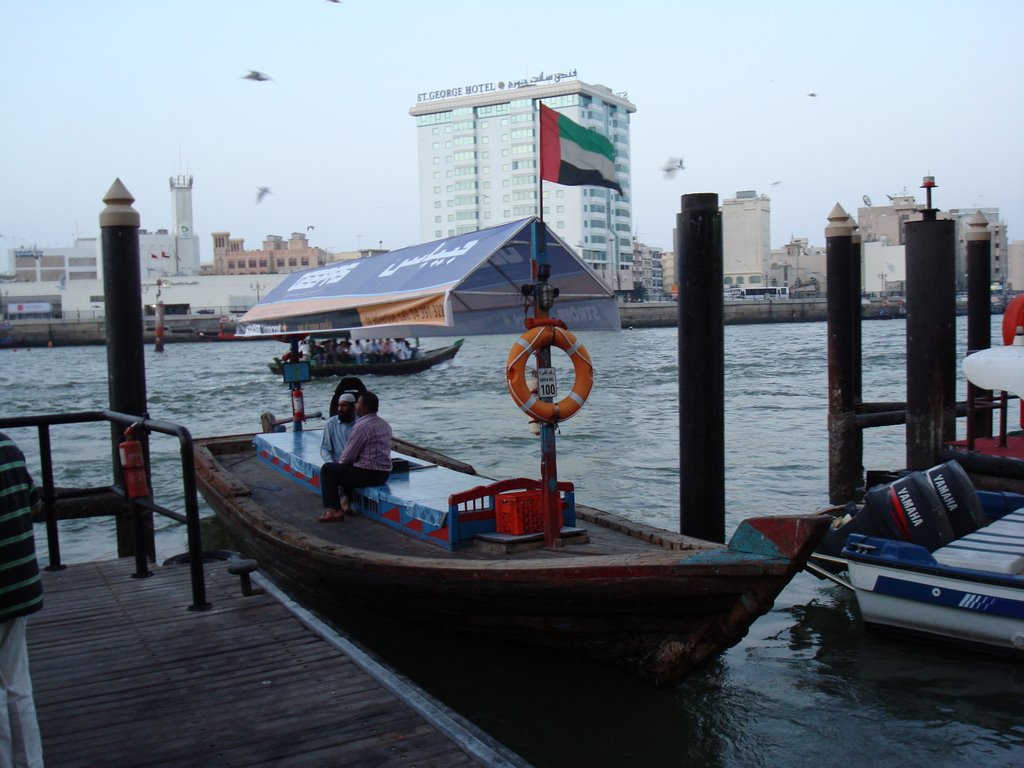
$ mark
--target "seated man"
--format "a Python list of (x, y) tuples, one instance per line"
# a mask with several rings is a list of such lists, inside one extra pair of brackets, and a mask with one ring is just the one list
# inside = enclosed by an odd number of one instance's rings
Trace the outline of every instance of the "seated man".
[(337, 405), (337, 414), (329, 418), (325, 425), (320, 450), (323, 463), (338, 462), (347, 443), (355, 420), (355, 406), (356, 398), (354, 394), (347, 392), (339, 397)]
[[(347, 444), (338, 461), (324, 464), (321, 470), (321, 490), (325, 512), (317, 519), (321, 522), (340, 522), (351, 510), (352, 495), (355, 489), (382, 484), (387, 480), (391, 470), (391, 445), (392, 431), (389, 424), (377, 415), (380, 400), (373, 392), (365, 391), (358, 398), (355, 405), (356, 421), (349, 436)], [(342, 493), (339, 499), (339, 485)]]

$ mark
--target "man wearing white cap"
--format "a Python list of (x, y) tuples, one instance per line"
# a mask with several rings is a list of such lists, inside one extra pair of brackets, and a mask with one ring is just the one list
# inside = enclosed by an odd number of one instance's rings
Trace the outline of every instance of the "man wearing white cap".
[(320, 451), (324, 463), (338, 461), (348, 441), (355, 419), (355, 408), (356, 396), (349, 392), (345, 392), (339, 397), (337, 405), (337, 414), (329, 418), (324, 427)]

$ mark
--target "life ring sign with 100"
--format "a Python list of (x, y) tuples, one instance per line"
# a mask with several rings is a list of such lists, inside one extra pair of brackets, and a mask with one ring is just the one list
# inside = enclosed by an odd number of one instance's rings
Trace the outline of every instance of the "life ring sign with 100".
[[(535, 420), (548, 423), (558, 423), (576, 414), (586, 401), (593, 386), (594, 369), (587, 350), (569, 330), (554, 323), (543, 323), (529, 329), (514, 343), (506, 362), (506, 381), (510, 394), (517, 406)], [(555, 345), (567, 354), (574, 366), (575, 380), (571, 393), (557, 402), (546, 401), (541, 398), (555, 398), (557, 394), (555, 368), (540, 368), (537, 372), (537, 390), (533, 391), (527, 382), (526, 368), (530, 358), (538, 351)]]

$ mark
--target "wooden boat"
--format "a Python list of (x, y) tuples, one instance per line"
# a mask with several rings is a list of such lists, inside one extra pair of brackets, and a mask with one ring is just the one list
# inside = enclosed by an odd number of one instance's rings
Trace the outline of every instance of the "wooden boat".
[[(310, 370), (312, 377), (375, 375), (405, 375), (419, 373), (454, 358), (463, 344), (464, 339), (458, 339), (451, 345), (432, 350), (422, 351), (414, 358), (384, 362), (338, 363), (323, 363), (311, 362)], [(281, 375), (281, 357), (276, 357), (269, 365), (270, 372)]]
[(538, 487), (539, 481), (517, 480), (490, 485), (469, 466), (397, 439), (393, 447), (413, 468), (392, 475), (387, 485), (356, 496), (360, 514), (334, 525), (315, 522), (321, 510), (318, 471), (319, 430), (271, 435), (250, 435), (196, 440), (195, 456), (199, 489), (235, 537), (266, 568), (325, 599), (363, 606), (391, 616), (533, 644), (569, 648), (626, 666), (658, 684), (673, 682), (697, 665), (739, 641), (804, 563), (829, 521), (818, 515), (763, 517), (745, 520), (727, 545), (709, 543), (637, 523), (619, 515), (575, 503), (570, 484), (562, 483), (564, 523), (559, 547), (545, 547), (543, 534), (497, 534), (495, 509), (507, 493)]

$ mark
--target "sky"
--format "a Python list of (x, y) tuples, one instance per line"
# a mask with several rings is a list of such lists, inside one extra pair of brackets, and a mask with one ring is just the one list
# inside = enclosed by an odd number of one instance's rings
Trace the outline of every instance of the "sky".
[[(682, 194), (714, 192), (724, 199), (748, 189), (771, 196), (773, 248), (796, 236), (822, 246), (828, 213), (837, 202), (854, 215), (865, 198), (884, 206), (887, 194), (915, 194), (923, 203), (922, 176), (934, 175), (936, 208), (998, 207), (1012, 239), (1024, 239), (1024, 104), (1018, 51), (1024, 1), (996, 0), (978, 6), (946, 0), (711, 2), (474, 2), (402, 0), (175, 0), (4, 0), (0, 5), (0, 63), (5, 73), (0, 100), (0, 248), (69, 246), (75, 237), (97, 236), (103, 195), (118, 176), (133, 194), (145, 229), (171, 227), (169, 176), (192, 174), (194, 225), (203, 261), (212, 261), (211, 231), (229, 231), (255, 249), (267, 235), (307, 231), (312, 245), (335, 251), (372, 247), (399, 248), (419, 242), (416, 120), (407, 113), (419, 92), (576, 69), (580, 80), (625, 92), (637, 108), (631, 122), (633, 233), (648, 245), (669, 249)], [(660, 170), (669, 158), (683, 158), (686, 169), (669, 178)], [(257, 83), (241, 77), (252, 68), (274, 79)], [(257, 205), (259, 186), (272, 191)]]

